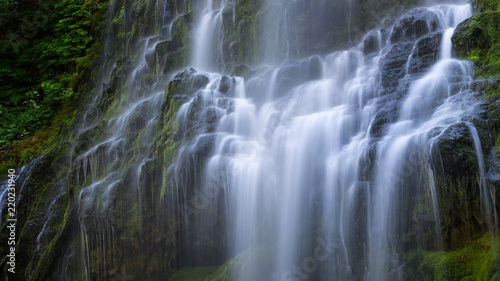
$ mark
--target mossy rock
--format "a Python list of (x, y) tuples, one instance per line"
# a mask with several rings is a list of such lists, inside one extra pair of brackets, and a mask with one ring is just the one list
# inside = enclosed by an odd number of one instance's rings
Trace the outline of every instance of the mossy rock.
[(478, 68), (476, 76), (485, 78), (490, 77), (500, 76), (500, 12), (489, 12), (476, 15), (466, 20), (458, 25), (452, 38), (452, 42), (456, 52), (460, 57), (474, 61)]
[(218, 267), (214, 266), (215, 267), (202, 267), (188, 268), (184, 268), (175, 272), (174, 275), (167, 281), (204, 281), (207, 277), (211, 275), (216, 271)]
[[(184, 268), (176, 272), (168, 281), (181, 281), (185, 280), (196, 281), (222, 281), (237, 280), (244, 281), (267, 280), (271, 280), (271, 276), (273, 272), (274, 261), (274, 257), (276, 249), (275, 245), (261, 245), (251, 248), (250, 248), (233, 258), (228, 260), (222, 265), (218, 267), (204, 267)], [(258, 268), (261, 271), (254, 271)]]
[[(182, 139), (184, 134), (179, 127), (177, 119), (177, 113), (181, 105), (189, 100), (193, 93), (207, 85), (210, 82), (207, 76), (199, 74), (192, 68), (176, 74), (173, 79), (168, 85), (165, 90), (164, 99), (157, 127), (157, 139), (155, 139), (155, 155), (158, 165), (167, 167), (174, 159), (178, 149), (179, 144)], [(168, 180), (166, 171), (164, 171), (162, 183), (161, 196), (165, 194)]]
[[(16, 214), (17, 222), (16, 235), (18, 239), (16, 245), (16, 274), (8, 277), (13, 280), (43, 280), (50, 279), (52, 275), (51, 269), (57, 264), (57, 255), (61, 254), (64, 238), (67, 234), (69, 217), (72, 208), (70, 203), (75, 193), (70, 189), (66, 190), (65, 182), (70, 162), (69, 156), (71, 144), (66, 142), (47, 152), (47, 154), (36, 159), (19, 171), (20, 177), (17, 182), (20, 188), (18, 196), (23, 199), (19, 201)], [(3, 255), (7, 249), (3, 247), (0, 251)], [(7, 232), (1, 232), (0, 237), (2, 239)]]
[(476, 8), (478, 12), (498, 11), (500, 11), (500, 1), (496, 0), (473, 0), (472, 2)]
[(405, 255), (406, 264), (405, 269), (407, 276), (407, 280), (473, 280), (496, 281), (500, 276), (500, 236), (491, 237), (487, 234), (481, 238), (467, 244), (463, 248), (453, 251), (445, 252), (441, 251), (435, 252), (431, 252), (419, 250), (413, 251)]
[(235, 66), (232, 72), (231, 76), (241, 76), (239, 77), (249, 78), (249, 75), (251, 70), (248, 66), (241, 64), (236, 66)]

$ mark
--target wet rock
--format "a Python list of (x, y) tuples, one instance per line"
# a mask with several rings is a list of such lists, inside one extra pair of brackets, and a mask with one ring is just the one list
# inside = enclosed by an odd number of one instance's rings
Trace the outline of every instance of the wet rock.
[[(134, 68), (132, 63), (128, 58), (125, 57), (119, 58), (116, 63), (116, 67), (113, 69), (110, 82), (109, 92), (106, 93), (116, 93), (117, 90), (123, 85), (124, 85), (128, 76), (133, 70)], [(108, 99), (112, 97), (111, 96), (105, 96), (104, 99)]]
[(79, 135), (75, 143), (75, 145), (73, 151), (74, 155), (79, 155), (85, 151), (89, 149), (96, 132), (97, 126), (94, 127), (89, 129)]
[(440, 48), (442, 37), (443, 32), (438, 32), (423, 36), (417, 41), (415, 45), (412, 53), (409, 59), (408, 68), (408, 74), (423, 73), (437, 61), (439, 57)]
[(414, 10), (400, 18), (394, 26), (391, 34), (390, 39), (391, 43), (394, 43), (402, 41), (412, 41), (430, 32), (436, 31), (439, 27), (439, 19), (436, 13), (423, 8)]
[[(20, 177), (16, 184), (16, 191), (19, 201), (16, 207), (17, 228), (23, 231), (18, 231), (16, 245), (16, 273), (21, 272), (25, 269), (31, 271), (30, 276), (35, 280), (48, 280), (51, 272), (41, 268), (53, 268), (57, 266), (57, 251), (64, 243), (72, 222), (68, 220), (75, 209), (69, 202), (74, 195), (74, 190), (66, 187), (66, 176), (70, 166), (70, 149), (73, 145), (68, 142), (61, 142), (46, 154), (34, 160), (21, 171), (27, 173), (25, 177)], [(7, 240), (7, 230), (0, 232), (0, 238)], [(23, 275), (19, 274), (19, 279), (14, 278), (14, 280), (24, 280)]]
[(478, 55), (484, 55), (492, 45), (499, 41), (500, 29), (500, 12), (494, 13), (485, 13), (476, 15), (464, 21), (457, 26), (452, 37), (452, 43), (458, 55), (462, 57), (467, 57), (471, 51), (476, 50)]
[(386, 55), (382, 57), (379, 63), (380, 67), (381, 75), (381, 83), (384, 88), (393, 88), (397, 86), (399, 79), (403, 78), (406, 73), (406, 63), (408, 58), (412, 51), (413, 45), (411, 42), (403, 42), (392, 45)]
[(179, 51), (167, 54), (164, 60), (162, 60), (163, 64), (163, 68), (161, 68), (161, 73), (166, 74), (170, 73), (177, 70), (182, 67), (185, 66), (188, 59), (188, 54), (184, 49), (183, 51)]
[(146, 54), (145, 57), (147, 63), (149, 68), (153, 70), (156, 66), (157, 60), (157, 57), (159, 61), (163, 61), (168, 54), (174, 52), (178, 50), (178, 46), (174, 46), (176, 45), (170, 40), (165, 40), (167, 41), (160, 42), (156, 45), (154, 50)]
[(321, 79), (323, 72), (323, 65), (320, 57), (316, 56), (312, 56), (311, 58), (306, 60), (303, 62), (305, 70), (306, 69), (308, 69), (308, 73), (307, 78), (308, 80), (312, 80)]
[(251, 70), (248, 66), (241, 64), (236, 66), (235, 66), (231, 74), (231, 76), (238, 76), (246, 78), (248, 78), (249, 73), (250, 75), (250, 70)]
[(379, 36), (379, 32), (375, 31), (371, 31), (365, 38), (363, 42), (363, 51), (365, 55), (368, 55), (376, 52), (380, 50)]
[(151, 114), (149, 105), (147, 103), (143, 103), (139, 105), (138, 105), (132, 114), (129, 121), (127, 122), (129, 123), (127, 127), (130, 128), (131, 132), (137, 133), (141, 131), (146, 125), (147, 123), (151, 118)]
[(210, 134), (204, 134), (197, 137), (195, 141), (190, 150), (192, 154), (193, 153), (199, 156), (208, 157), (210, 154), (215, 144), (218, 134), (214, 133)]
[(476, 77), (494, 77), (499, 75), (500, 71), (500, 62), (498, 58), (498, 51), (500, 44), (500, 12), (490, 12), (476, 15), (466, 20), (458, 25), (452, 37), (452, 42), (457, 54), (461, 57), (474, 61), (476, 65)]
[(475, 92), (486, 93), (484, 94), (492, 93), (498, 90), (500, 90), (500, 77), (495, 77), (497, 78), (483, 79), (479, 80), (475, 80), (471, 83), (470, 88)]
[[(191, 138), (195, 133), (199, 123), (191, 124), (197, 120), (197, 115), (201, 110), (199, 106), (194, 109), (189, 110), (187, 124), (183, 124), (183, 128), (179, 128), (177, 121), (177, 113), (181, 105), (189, 101), (196, 92), (207, 85), (210, 82), (207, 76), (197, 73), (195, 69), (191, 68), (176, 74), (165, 90), (164, 100), (162, 104), (161, 113), (158, 124), (161, 129), (160, 137), (157, 141), (159, 142), (158, 152), (162, 152), (168, 155), (168, 161), (172, 160), (177, 149), (178, 142), (184, 137)], [(195, 99), (202, 96), (198, 95)], [(168, 147), (164, 145), (168, 143)]]
[(220, 81), (219, 88), (219, 92), (226, 95), (233, 86), (235, 82), (235, 79), (227, 76), (223, 76)]
[(150, 69), (160, 69), (163, 74), (165, 74), (185, 66), (188, 60), (189, 52), (188, 48), (189, 40), (189, 34), (194, 28), (194, 24), (192, 12), (190, 12), (179, 16), (172, 24), (172, 33), (170, 39), (159, 43), (155, 46), (155, 50), (147, 54), (146, 55), (146, 61)]
[(227, 4), (224, 9), (222, 13), (222, 21), (224, 34), (223, 38), (222, 47), (222, 63), (226, 71), (230, 71), (234, 64), (234, 60), (236, 56), (236, 48), (234, 48), (234, 43), (236, 39), (236, 28), (234, 20), (234, 8), (232, 4)]
[(206, 129), (205, 127), (206, 132), (214, 132), (216, 129), (218, 122), (222, 116), (224, 116), (225, 112), (226, 111), (218, 107), (210, 106), (205, 109), (205, 115)]
[(170, 94), (175, 95), (189, 95), (200, 89), (205, 86), (209, 83), (209, 78), (202, 74), (197, 74), (196, 70), (192, 68), (186, 70), (175, 75), (173, 79), (167, 88)]
[(475, 154), (474, 145), (468, 126), (464, 123), (460, 123), (451, 126), (444, 131), (439, 138), (438, 142), (439, 152), (441, 159), (441, 164), (444, 171), (447, 175), (456, 177), (474, 173), (477, 169), (477, 158)]
[(395, 99), (396, 95), (393, 94), (392, 97), (386, 97), (390, 100), (384, 102), (383, 105), (376, 114), (370, 126), (370, 135), (375, 138), (379, 138), (383, 136), (385, 129), (386, 125), (392, 123), (397, 119), (398, 115), (398, 100)]
[(193, 11), (185, 14), (181, 15), (173, 22), (172, 27), (172, 33), (171, 40), (174, 45), (179, 47), (183, 46), (187, 46), (189, 42), (189, 32), (194, 29), (194, 18)]
[[(431, 160), (436, 170), (437, 194), (439, 202), (441, 225), (443, 232), (444, 249), (455, 249), (462, 246), (480, 233), (482, 227), (486, 227), (487, 221), (480, 207), (481, 197), (479, 178), (480, 180), (478, 161), (475, 151), (474, 143), (471, 132), (466, 123), (462, 122), (451, 126), (437, 136), (437, 141), (433, 148)], [(476, 129), (481, 137), (483, 128), (479, 126)]]

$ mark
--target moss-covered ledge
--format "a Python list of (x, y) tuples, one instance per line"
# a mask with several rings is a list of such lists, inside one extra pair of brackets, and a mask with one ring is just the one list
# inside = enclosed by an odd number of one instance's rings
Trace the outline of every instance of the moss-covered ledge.
[(452, 42), (456, 52), (459, 57), (473, 61), (476, 66), (476, 77), (481, 78), (488, 78), (500, 76), (500, 11), (491, 11), (478, 14), (466, 20), (458, 25), (452, 38)]
[(461, 248), (454, 251), (446, 252), (441, 251), (435, 252), (431, 252), (420, 250), (412, 251), (403, 257), (406, 261), (405, 268), (405, 272), (415, 280), (479, 280), (490, 281), (499, 280), (500, 276), (499, 267), (500, 269), (500, 236), (491, 237), (487, 234), (481, 238), (471, 242)]

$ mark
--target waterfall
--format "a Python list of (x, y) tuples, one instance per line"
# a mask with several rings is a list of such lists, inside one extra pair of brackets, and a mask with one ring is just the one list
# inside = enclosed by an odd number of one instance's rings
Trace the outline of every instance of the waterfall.
[[(222, 20), (222, 14), (227, 4), (224, 0), (220, 3), (214, 3), (212, 0), (207, 0), (202, 13), (201, 19), (195, 32), (193, 59), (192, 60), (192, 64), (195, 68), (206, 71), (210, 70), (217, 69), (222, 55), (222, 43), (223, 39)], [(218, 4), (221, 6), (217, 7)]]
[[(233, 271), (234, 280), (325, 280), (358, 280), (353, 268), (365, 267), (363, 280), (405, 280), (403, 260), (401, 256), (404, 222), (408, 218), (402, 209), (407, 204), (415, 204), (415, 197), (422, 198), (420, 204), (431, 210), (432, 230), (438, 250), (442, 244), (436, 172), (429, 160), (443, 132), (470, 119), (482, 102), (470, 88), (473, 70), (470, 63), (452, 58), (451, 36), (456, 25), (471, 15), (471, 5), (462, 5), (443, 5), (415, 10), (415, 15), (425, 19), (427, 33), (415, 35), (422, 31), (401, 27), (404, 17), (392, 27), (392, 32), (382, 41), (381, 32), (377, 30), (378, 53), (369, 56), (362, 53), (363, 45), (320, 58), (315, 57), (285, 64), (262, 73), (249, 80), (236, 79), (231, 97), (234, 111), (219, 105), (229, 97), (217, 90), (223, 75), (211, 73), (209, 84), (181, 109), (179, 116), (187, 119), (186, 109), (203, 100), (205, 106), (215, 106), (222, 115), (218, 120), (214, 147), (204, 169), (204, 179), (198, 188), (208, 193), (204, 188), (216, 189), (224, 195), (211, 197), (224, 201), (216, 211), (203, 205), (204, 212), (224, 212), (229, 257), (241, 257), (264, 245), (275, 250), (264, 264), (249, 260), (244, 273)], [(380, 80), (383, 63), (403, 49), (409, 50), (401, 63), (406, 72), (401, 73), (399, 89), (393, 81)], [(214, 11), (206, 9), (198, 30), (197, 44), (211, 46), (206, 37), (214, 32), (208, 27), (219, 29)], [(436, 40), (435, 61), (425, 66), (419, 61), (419, 44), (429, 39)], [(204, 215), (192, 229), (206, 234), (220, 218)], [(484, 190), (481, 182), (481, 197), (488, 216), (492, 216), (493, 199)], [(306, 79), (312, 66), (321, 69), (318, 78)], [(194, 64), (203, 68), (200, 47), (196, 48)], [(482, 160), (480, 143), (475, 141), (478, 158)], [(387, 118), (388, 125), (381, 127), (381, 118)], [(207, 135), (207, 131), (199, 131), (198, 139)], [(484, 166), (480, 165), (480, 174), (484, 173)], [(179, 167), (181, 159), (172, 165)], [(285, 77), (294, 71), (296, 76)], [(315, 255), (321, 251), (327, 255)]]
[[(406, 254), (412, 251), (443, 251), (455, 235), (442, 222), (449, 216), (443, 203), (447, 198), (449, 165), (469, 165), (474, 190), (459, 190), (462, 201), (478, 196), (478, 202), (464, 203), (466, 209), (477, 203), (480, 213), (476, 227), (495, 234), (499, 229), (494, 190), (487, 181), (488, 168), (480, 129), (484, 102), (473, 86), (474, 63), (454, 58), (451, 39), (457, 25), (472, 15), (472, 6), (447, 4), (416, 8), (385, 22), (383, 26), (367, 32), (357, 46), (353, 46), (359, 14), (355, 12), (356, 1), (345, 1), (349, 11), (339, 19), (347, 28), (336, 37), (349, 40), (350, 49), (323, 54), (328, 41), (316, 33), (306, 45), (319, 54), (305, 56), (292, 20), (309, 1), (264, 1), (246, 6), (242, 20), (237, 7), (248, 2), (220, 0), (192, 1), (159, 0), (143, 5), (125, 5), (122, 16), (115, 9), (116, 1), (112, 1), (107, 27), (121, 29), (115, 37), (127, 42), (123, 48), (114, 46), (107, 32), (95, 90), (78, 122), (70, 149), (68, 177), (53, 189), (57, 196), (46, 198), (47, 208), (39, 215), (44, 221), (34, 235), (34, 253), (28, 269), (30, 275), (52, 241), (54, 220), (62, 216), (69, 221), (58, 247), (65, 248), (57, 262), (59, 280), (168, 279), (175, 270), (220, 267), (229, 280), (409, 280)], [(19, 170), (19, 204), (34, 167), (45, 162), (43, 155)], [(444, 146), (457, 142), (469, 149), (447, 163)], [(0, 182), (0, 225), (5, 224), (6, 182)], [(127, 21), (151, 14), (155, 22), (128, 28)], [(72, 199), (67, 210), (58, 207), (66, 196)], [(122, 57), (112, 53), (118, 50), (134, 55)], [(240, 36), (252, 42), (244, 47)], [(236, 68), (249, 70), (241, 75)], [(257, 34), (272, 24), (265, 34)], [(252, 34), (235, 34), (242, 30)]]

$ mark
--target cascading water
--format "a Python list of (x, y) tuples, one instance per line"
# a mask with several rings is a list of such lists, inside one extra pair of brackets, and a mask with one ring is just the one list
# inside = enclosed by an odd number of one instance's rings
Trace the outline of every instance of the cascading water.
[(196, 39), (194, 42), (194, 50), (193, 54), (192, 65), (198, 69), (207, 71), (220, 68), (222, 53), (223, 30), (222, 27), (222, 14), (227, 5), (226, 1), (215, 2), (211, 0), (207, 0), (203, 10), (201, 19), (196, 30)]
[[(430, 210), (435, 249), (440, 249), (442, 244), (436, 173), (438, 172), (430, 161), (441, 136), (447, 129), (466, 123), (473, 138), (477, 140), (477, 134), (469, 121), (482, 102), (470, 88), (473, 72), (470, 62), (453, 59), (450, 39), (456, 25), (471, 15), (471, 5), (443, 5), (413, 11), (424, 19), (424, 31), (394, 25), (382, 41), (380, 31), (376, 31), (378, 42), (378, 52), (367, 56), (362, 53), (363, 45), (322, 58), (314, 57), (266, 71), (247, 81), (233, 80), (231, 106), (227, 107), (228, 94), (218, 90), (224, 77), (210, 73), (210, 83), (193, 99), (182, 107), (179, 113), (180, 124), (189, 124), (190, 108), (202, 102), (206, 108), (216, 108), (218, 122), (216, 131), (198, 130), (193, 145), (210, 135), (215, 141), (211, 155), (206, 162), (204, 178), (197, 187), (199, 193), (214, 194), (208, 198), (225, 201), (217, 207), (201, 206), (208, 213), (222, 213), (227, 226), (228, 256), (233, 257), (257, 250), (263, 245), (274, 250), (265, 262), (247, 261), (246, 273), (233, 272), (233, 280), (405, 280), (403, 259), (399, 255), (403, 250), (403, 230), (411, 220), (402, 208), (420, 204), (420, 208)], [(485, 171), (479, 142), (475, 141), (480, 175), (481, 201), (491, 226), (496, 224), (494, 204), (483, 180)], [(385, 60), (400, 52), (409, 54), (401, 56), (400, 84), (380, 79)], [(434, 63), (423, 66), (418, 61), (420, 43), (429, 39), (437, 40)], [(208, 233), (221, 217), (206, 214), (188, 227), (195, 232)], [(174, 166), (179, 166), (190, 154), (181, 154)], [(204, 17), (198, 32), (208, 28)], [(198, 37), (201, 43), (206, 41), (206, 31)], [(291, 79), (300, 80), (285, 85)], [(296, 77), (285, 77), (293, 72)], [(202, 118), (198, 122), (208, 122)]]
[[(66, 244), (57, 275), (60, 280), (90, 280), (164, 278), (180, 267), (228, 265), (226, 280), (407, 280), (405, 253), (413, 249), (443, 250), (453, 234), (443, 231), (442, 219), (447, 216), (441, 203), (446, 195), (445, 165), (441, 151), (444, 140), (460, 135), (469, 138), (473, 156), (468, 156), (476, 169), (478, 194), (485, 224), (493, 234), (499, 227), (494, 195), (486, 180), (487, 173), (480, 134), (476, 128), (477, 115), (484, 103), (471, 86), (473, 74), (472, 63), (454, 59), (450, 39), (458, 23), (471, 16), (471, 5), (444, 5), (414, 9), (382, 28), (369, 32), (359, 46), (327, 55), (294, 59), (303, 49), (297, 45), (292, 17), (305, 5), (300, 1), (264, 1), (265, 12), (251, 19), (246, 13), (256, 12), (253, 5), (245, 6), (242, 22), (236, 29), (237, 5), (246, 5), (245, 1), (158, 1), (154, 2), (154, 21), (134, 44), (135, 30), (117, 34), (116, 39), (125, 34), (131, 58), (103, 59), (95, 94), (82, 118), (71, 153), (68, 196), (75, 196), (72, 233), (76, 238)], [(223, 73), (234, 64), (236, 50), (244, 48), (234, 34), (239, 31), (258, 32), (276, 22), (278, 26), (251, 42), (255, 50), (247, 50), (259, 64), (240, 77), (230, 77)], [(41, 259), (53, 233), (50, 229), (58, 201), (65, 195), (63, 184), (42, 215), (46, 220), (35, 237), (35, 256)], [(108, 22), (108, 27), (120, 22), (127, 31), (128, 21), (147, 9), (140, 5), (125, 5), (119, 13), (114, 12), (116, 1), (112, 1), (110, 14), (123, 14)], [(42, 156), (19, 171), (22, 189), (29, 180), (32, 168), (44, 161)], [(347, 41), (351, 40), (354, 3), (347, 0)], [(314, 49), (322, 49), (327, 42), (312, 35)], [(169, 75), (186, 64), (194, 66), (174, 76)], [(105, 53), (114, 50), (107, 34)], [(0, 200), (7, 196), (3, 182), (0, 186)], [(30, 273), (39, 259), (33, 258)], [(250, 21), (263, 20), (259, 25)]]

